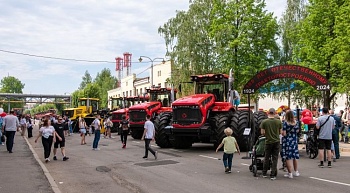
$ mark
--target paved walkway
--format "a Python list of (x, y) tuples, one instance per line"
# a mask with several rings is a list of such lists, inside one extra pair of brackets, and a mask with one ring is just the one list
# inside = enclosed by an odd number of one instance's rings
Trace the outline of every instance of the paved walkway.
[(6, 149), (6, 145), (0, 145), (0, 192), (7, 193), (12, 193), (10, 192), (19, 193), (51, 193), (53, 192), (52, 188), (41, 167), (36, 160), (25, 139), (21, 137), (19, 132), (17, 132), (15, 138), (15, 142), (12, 154), (8, 153)]
[[(8, 193), (12, 192), (21, 193), (51, 193), (56, 192), (60, 192), (55, 185), (55, 183), (51, 176), (48, 172), (44, 164), (40, 160), (39, 163), (36, 159), (37, 155), (33, 154), (26, 140), (17, 133), (15, 137), (15, 142), (13, 151), (12, 155), (8, 153), (5, 146), (0, 145), (0, 192)], [(342, 153), (348, 156), (350, 155), (350, 144), (345, 144), (340, 141), (340, 149)], [(48, 176), (44, 175), (48, 173)]]

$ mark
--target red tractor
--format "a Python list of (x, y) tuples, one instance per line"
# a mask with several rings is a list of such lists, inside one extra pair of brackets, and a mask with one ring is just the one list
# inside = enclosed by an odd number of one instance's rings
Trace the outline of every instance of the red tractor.
[[(195, 94), (178, 99), (172, 103), (172, 111), (160, 114), (155, 121), (156, 133), (156, 141), (157, 145), (163, 148), (169, 147), (182, 148), (190, 148), (194, 142), (212, 143), (216, 146), (220, 144), (225, 136), (224, 131), (227, 127), (231, 127), (235, 137), (242, 150), (248, 147), (248, 140), (242, 135), (246, 127), (253, 128), (254, 123), (253, 120), (254, 116), (248, 109), (244, 110), (236, 110), (232, 104), (233, 94), (231, 87), (233, 80), (232, 75), (220, 74), (209, 74), (205, 75), (199, 75), (191, 76), (191, 80), (194, 84), (194, 88)], [(251, 121), (248, 121), (250, 116)]]
[(166, 112), (171, 112), (171, 103), (174, 99), (174, 93), (173, 89), (169, 88), (151, 87), (153, 88), (147, 89), (147, 93), (149, 97), (149, 102), (142, 103), (131, 106), (128, 110), (130, 127), (131, 131), (131, 134), (134, 139), (141, 139), (144, 129), (144, 124), (146, 120), (146, 115), (150, 115), (152, 121), (160, 114)]
[(144, 97), (135, 96), (132, 96), (128, 97), (121, 97), (123, 102), (120, 106), (120, 109), (112, 112), (112, 117), (111, 121), (113, 122), (113, 132), (118, 131), (119, 125), (122, 119), (122, 116), (125, 115), (127, 120), (128, 118), (128, 113), (129, 107), (134, 105), (148, 101), (148, 97), (142, 96)]

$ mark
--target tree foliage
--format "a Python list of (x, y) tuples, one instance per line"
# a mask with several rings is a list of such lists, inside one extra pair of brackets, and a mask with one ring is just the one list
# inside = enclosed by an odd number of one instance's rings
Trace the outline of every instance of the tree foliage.
[[(16, 93), (21, 94), (24, 92), (22, 91), (25, 85), (25, 84), (15, 77), (11, 76), (6, 76), (8, 77), (4, 77), (0, 82), (0, 92), (3, 93)], [(24, 104), (25, 103), (21, 102), (19, 103), (12, 103), (10, 104), (10, 108), (23, 108)], [(2, 107), (7, 111), (9, 103), (4, 103), (3, 102)], [(12, 98), (10, 100), (20, 100), (22, 99)], [(4, 98), (2, 99), (0, 99), (1, 100), (9, 100)]]
[(108, 105), (108, 95), (107, 91), (112, 89), (115, 88), (117, 80), (115, 77), (113, 77), (110, 70), (106, 68), (103, 68), (101, 72), (97, 73), (97, 75), (94, 81), (98, 88), (98, 94), (99, 94), (97, 98), (101, 99), (100, 100), (100, 105), (102, 108), (106, 108)]
[(278, 29), (277, 20), (273, 18), (272, 14), (265, 11), (265, 4), (263, 1), (247, 0), (234, 0), (228, 1), (214, 0), (210, 1), (202, 0), (193, 0), (188, 11), (179, 11), (174, 18), (169, 19), (158, 31), (164, 38), (167, 49), (167, 53), (171, 58), (176, 69), (172, 76), (177, 78), (173, 82), (187, 82), (191, 74), (216, 73), (228, 73), (230, 68), (233, 68), (235, 72), (235, 86), (237, 90), (241, 90), (244, 84), (258, 71), (275, 64), (278, 57), (278, 47), (275, 39)]
[(39, 113), (44, 113), (51, 109), (57, 109), (55, 104), (44, 104), (42, 105), (38, 105), (33, 108), (30, 110), (30, 114), (33, 115)]
[(309, 4), (307, 7), (308, 14), (300, 25), (300, 29), (298, 47), (294, 48), (297, 53), (302, 65), (309, 67), (324, 75), (332, 83), (332, 90), (323, 93), (324, 106), (330, 107), (331, 101), (337, 92), (344, 93), (350, 90), (345, 86), (350, 78), (350, 74), (347, 73), (349, 64), (349, 37), (350, 33), (348, 28), (349, 24), (349, 2), (342, 0), (309, 0)]
[[(279, 28), (281, 44), (280, 47), (280, 64), (291, 64), (298, 63), (298, 59), (293, 51), (298, 48), (298, 44), (299, 38), (298, 36), (300, 29), (298, 26), (302, 20), (307, 16), (306, 7), (306, 0), (287, 0), (287, 4), (286, 11), (282, 15), (282, 17), (279, 22)], [(300, 98), (301, 96), (299, 90), (304, 90), (303, 88), (307, 87), (309, 91), (310, 90), (314, 91), (314, 89), (300, 81), (296, 81), (292, 79), (282, 79), (274, 81), (273, 86), (279, 88), (277, 89), (282, 91), (267, 93), (273, 98), (279, 100), (284, 99), (288, 99), (288, 106), (291, 106), (291, 100), (298, 102), (297, 104), (303, 105), (305, 100)], [(271, 87), (271, 85), (267, 85), (267, 87)], [(291, 87), (292, 84), (295, 87)], [(283, 89), (287, 87), (289, 89)]]
[(89, 72), (86, 70), (83, 77), (82, 78), (82, 82), (80, 84), (79, 89), (83, 89), (85, 88), (87, 84), (92, 83), (92, 78)]
[(74, 107), (78, 106), (79, 97), (80, 98), (96, 98), (100, 99), (100, 107), (102, 108), (106, 108), (108, 104), (108, 96), (107, 91), (112, 89), (115, 88), (117, 80), (115, 77), (113, 77), (110, 70), (106, 68), (105, 68), (101, 70), (103, 71), (97, 73), (96, 77), (92, 82), (92, 78), (90, 75), (88, 71), (86, 71), (82, 79), (82, 81), (78, 90), (74, 91), (72, 94), (72, 106)]

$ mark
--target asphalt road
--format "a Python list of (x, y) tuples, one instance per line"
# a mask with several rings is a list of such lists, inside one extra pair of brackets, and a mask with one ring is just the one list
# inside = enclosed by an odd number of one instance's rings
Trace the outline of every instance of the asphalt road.
[(18, 131), (15, 137), (15, 142), (12, 155), (8, 153), (5, 146), (0, 145), (0, 193), (51, 193), (53, 192), (47, 179), (43, 173), (43, 171), (36, 160), (34, 158), (25, 140), (21, 137)]
[[(69, 193), (92, 192), (101, 192), (105, 193), (114, 192), (122, 193), (127, 192), (140, 192), (159, 193), (186, 192), (190, 193), (199, 192), (203, 193), (222, 192), (233, 192), (238, 193), (242, 192), (259, 193), (277, 192), (292, 193), (298, 192), (337, 193), (350, 193), (350, 155), (343, 154), (340, 160), (333, 164), (333, 168), (317, 168), (318, 161), (307, 158), (304, 151), (300, 151), (303, 156), (299, 161), (299, 170), (302, 176), (289, 179), (283, 177), (284, 173), (279, 171), (277, 180), (273, 181), (260, 177), (254, 177), (247, 167), (252, 160), (240, 159), (246, 154), (234, 154), (232, 174), (225, 174), (222, 161), (217, 158), (222, 158), (222, 152), (215, 153), (212, 145), (204, 144), (196, 144), (190, 149), (183, 150), (171, 149), (160, 149), (152, 143), (154, 148), (160, 153), (157, 161), (150, 155), (148, 160), (141, 159), (144, 154), (144, 141), (134, 140), (130, 137), (126, 149), (122, 149), (119, 135), (114, 139), (100, 139), (100, 151), (93, 151), (91, 147), (93, 136), (87, 136), (87, 145), (80, 145), (80, 137), (78, 133), (66, 138), (67, 154), (70, 158), (67, 162), (62, 161), (62, 155), (58, 154), (58, 161), (52, 161), (45, 164), (61, 191)], [(39, 157), (43, 159), (43, 150), (40, 141), (35, 145), (34, 139), (29, 139)]]

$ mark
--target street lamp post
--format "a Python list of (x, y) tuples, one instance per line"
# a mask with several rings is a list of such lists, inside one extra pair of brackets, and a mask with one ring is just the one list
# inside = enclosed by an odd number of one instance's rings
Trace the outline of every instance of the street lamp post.
[(139, 61), (140, 62), (142, 62), (142, 58), (146, 58), (150, 60), (151, 62), (151, 88), (153, 85), (153, 64), (155, 60), (162, 60), (163, 65), (165, 62), (164, 58), (154, 58), (153, 61), (150, 57), (146, 56), (140, 56)]

